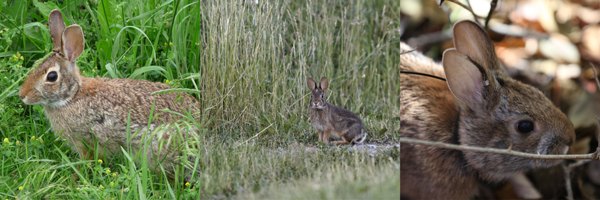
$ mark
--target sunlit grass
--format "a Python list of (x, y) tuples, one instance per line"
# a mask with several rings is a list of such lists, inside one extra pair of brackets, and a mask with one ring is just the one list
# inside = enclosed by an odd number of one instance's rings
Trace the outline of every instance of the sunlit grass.
[[(399, 192), (399, 150), (389, 150), (376, 155), (335, 147), (305, 148), (315, 146), (317, 136), (308, 119), (309, 90), (306, 85), (306, 78), (328, 76), (331, 82), (327, 101), (357, 113), (363, 120), (369, 135), (367, 142), (397, 142), (399, 137), (399, 1), (258, 1), (203, 1), (88, 0), (82, 1), (50, 1), (46, 3), (27, 1), (14, 1), (0, 8), (0, 128), (1, 147), (0, 170), (0, 195), (1, 199), (28, 198), (70, 199), (91, 197), (99, 199), (164, 198), (188, 199), (251, 198), (302, 198), (304, 194), (316, 192), (326, 196), (305, 196), (317, 198), (394, 198)], [(185, 152), (196, 155), (198, 162), (186, 163), (198, 169), (197, 181), (186, 185), (181, 176), (171, 181), (138, 161), (143, 154), (130, 153), (115, 156), (110, 159), (81, 160), (65, 142), (56, 137), (41, 107), (24, 105), (18, 97), (18, 89), (34, 61), (49, 53), (52, 47), (46, 24), (48, 11), (60, 7), (67, 24), (81, 24), (86, 40), (86, 49), (77, 63), (85, 77), (134, 78), (166, 83), (174, 87), (188, 89), (200, 102), (203, 113), (197, 121), (189, 124), (200, 129), (201, 148)], [(287, 194), (277, 194), (281, 190)]]

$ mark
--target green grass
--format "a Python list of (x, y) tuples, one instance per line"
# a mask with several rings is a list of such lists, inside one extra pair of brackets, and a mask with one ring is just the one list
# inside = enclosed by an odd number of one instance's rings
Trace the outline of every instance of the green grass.
[[(0, 165), (0, 199), (74, 199), (91, 198), (102, 199), (183, 199), (220, 199), (224, 198), (285, 199), (397, 199), (399, 195), (399, 149), (390, 149), (374, 155), (341, 147), (316, 146), (317, 136), (308, 119), (309, 90), (305, 78), (327, 76), (330, 80), (328, 101), (357, 113), (363, 120), (369, 135), (367, 142), (398, 142), (400, 121), (399, 96), (399, 2), (395, 0), (359, 1), (259, 1), (258, 5), (247, 1), (198, 1), (176, 0), (171, 1), (135, 0), (122, 1), (106, 0), (67, 0), (42, 3), (35, 1), (11, 1), (0, 4), (0, 129), (2, 139)], [(84, 29), (86, 49), (77, 63), (85, 77), (131, 78), (165, 82), (174, 87), (191, 89), (204, 110), (201, 122), (194, 123), (200, 128), (201, 149), (192, 152), (199, 158), (196, 167), (200, 169), (197, 181), (188, 185), (179, 179), (170, 181), (162, 174), (152, 172), (144, 163), (136, 163), (134, 154), (117, 155), (100, 163), (96, 160), (81, 160), (51, 129), (42, 107), (23, 105), (18, 96), (18, 90), (33, 63), (48, 53), (52, 46), (46, 25), (48, 13), (55, 8), (60, 8), (67, 24), (80, 24)]]

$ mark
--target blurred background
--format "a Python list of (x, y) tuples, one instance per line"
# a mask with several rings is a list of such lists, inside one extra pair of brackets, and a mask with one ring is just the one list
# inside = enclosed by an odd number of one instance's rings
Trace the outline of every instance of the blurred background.
[[(445, 0), (401, 0), (400, 5), (400, 32), (401, 40), (439, 63), (445, 50), (453, 47), (451, 27), (455, 22), (466, 19), (477, 21), (484, 27), (491, 9), (491, 15), (486, 30), (493, 43), (499, 60), (513, 78), (537, 87), (567, 115), (576, 128), (577, 142), (569, 149), (569, 154), (581, 154), (594, 152), (598, 145), (598, 127), (596, 117), (600, 115), (600, 110), (597, 105), (600, 100), (597, 86), (592, 68), (600, 66), (600, 0)], [(600, 199), (600, 162), (595, 161), (572, 169), (570, 177), (575, 199)], [(526, 174), (535, 187), (529, 189), (536, 190), (546, 199), (566, 198), (565, 180), (562, 169), (558, 167), (540, 170)], [(481, 192), (482, 198), (501, 199), (510, 199), (520, 197), (514, 191), (516, 186), (503, 183), (496, 185), (490, 185), (487, 190)], [(472, 12), (463, 7), (471, 8)]]

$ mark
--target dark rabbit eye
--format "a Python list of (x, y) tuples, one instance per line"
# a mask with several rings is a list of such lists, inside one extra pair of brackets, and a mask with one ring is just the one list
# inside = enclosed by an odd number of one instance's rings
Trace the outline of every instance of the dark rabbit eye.
[(522, 120), (524, 121), (519, 121), (516, 125), (516, 129), (522, 134), (528, 134), (534, 131), (534, 123), (528, 120)]
[(321, 94), (321, 98), (324, 98), (324, 94)]
[(53, 71), (49, 73), (48, 74), (46, 78), (47, 81), (50, 82), (55, 82), (58, 78), (58, 74), (54, 71)]

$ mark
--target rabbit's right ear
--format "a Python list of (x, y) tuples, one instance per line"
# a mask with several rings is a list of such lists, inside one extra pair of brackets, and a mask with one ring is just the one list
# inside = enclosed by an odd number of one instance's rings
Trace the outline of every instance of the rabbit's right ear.
[(76, 59), (80, 56), (84, 49), (84, 36), (81, 27), (78, 25), (71, 25), (65, 29), (62, 35), (63, 44), (63, 48), (62, 49), (66, 58), (71, 62), (75, 62)]
[(51, 12), (49, 16), (49, 25), (48, 25), (50, 32), (53, 45), (53, 49), (51, 49), (55, 52), (60, 52), (62, 48), (62, 35), (65, 28), (66, 27), (64, 22), (63, 19), (62, 13), (57, 9), (56, 9), (52, 11)]
[(316, 83), (313, 79), (309, 77), (307, 80), (307, 84), (309, 89), (312, 91), (315, 89), (316, 89)]

